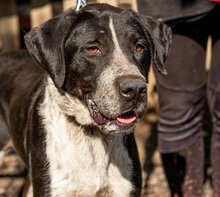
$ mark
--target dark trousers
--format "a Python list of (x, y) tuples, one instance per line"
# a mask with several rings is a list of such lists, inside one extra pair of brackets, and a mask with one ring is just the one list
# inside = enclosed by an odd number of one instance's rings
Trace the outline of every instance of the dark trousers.
[[(160, 152), (162, 153), (162, 158), (165, 170), (171, 190), (173, 196), (202, 196), (204, 153), (202, 134), (202, 128), (205, 102), (208, 101), (211, 113), (213, 126), (211, 155), (212, 161), (213, 177), (213, 185), (216, 196), (220, 196), (220, 7), (218, 7), (206, 16), (200, 19), (195, 21), (177, 25), (172, 27), (173, 31), (173, 42), (170, 54), (166, 64), (167, 66), (168, 76), (162, 76), (156, 72), (157, 83), (157, 87), (159, 98), (158, 144)], [(208, 73), (205, 68), (206, 46), (208, 36), (212, 36), (212, 59), (210, 71)]]

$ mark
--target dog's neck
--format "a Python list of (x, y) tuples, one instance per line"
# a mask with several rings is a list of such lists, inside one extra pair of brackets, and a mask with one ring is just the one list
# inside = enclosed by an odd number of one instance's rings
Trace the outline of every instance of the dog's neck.
[(72, 126), (70, 135), (76, 136), (75, 135), (77, 134), (73, 131), (81, 130), (80, 132), (83, 132), (85, 136), (93, 137), (97, 137), (101, 139), (106, 146), (108, 146), (112, 147), (119, 139), (123, 141), (123, 136), (119, 136), (107, 135), (103, 134), (92, 119), (90, 115), (89, 111), (85, 105), (76, 97), (69, 95), (71, 94), (65, 93), (59, 93), (59, 92), (50, 77), (47, 80), (47, 85), (45, 93), (45, 100), (44, 100), (46, 104), (43, 108), (47, 108), (48, 104), (47, 100), (52, 105), (54, 105), (54, 107), (50, 107), (55, 109), (65, 116), (66, 116), (67, 122)]
[[(127, 151), (123, 143), (123, 136), (104, 136), (100, 131), (98, 127), (87, 125), (93, 123), (87, 108), (76, 98), (72, 98), (68, 95), (61, 95), (50, 80), (46, 86), (44, 100), (39, 109), (40, 117), (41, 115), (46, 134), (46, 153), (49, 164), (49, 171), (51, 179), (51, 190), (54, 195), (63, 195), (63, 192), (73, 193), (77, 196), (81, 196), (81, 193), (74, 193), (78, 191), (83, 192), (83, 195), (94, 193), (94, 197), (97, 192), (101, 192), (107, 188), (109, 196), (129, 196), (129, 194), (132, 190), (131, 178), (132, 174), (132, 163)], [(78, 124), (83, 122), (85, 124), (83, 125)], [(71, 114), (75, 116), (71, 119)], [(126, 191), (123, 190), (127, 187)]]

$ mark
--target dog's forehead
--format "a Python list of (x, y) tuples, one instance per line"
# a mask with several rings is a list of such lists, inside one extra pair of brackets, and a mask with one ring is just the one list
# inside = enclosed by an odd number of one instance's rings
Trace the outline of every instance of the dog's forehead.
[(76, 18), (74, 24), (69, 31), (69, 35), (67, 40), (66, 38), (66, 46), (70, 46), (71, 49), (74, 45), (74, 48), (82, 50), (87, 47), (91, 44), (98, 43), (105, 47), (106, 51), (108, 50), (110, 55), (113, 48), (111, 44), (114, 43), (116, 39), (119, 44), (120, 48), (122, 48), (125, 52), (128, 48), (130, 43), (134, 43), (140, 38), (141, 38), (147, 41), (147, 37), (145, 36), (145, 32), (143, 27), (138, 16), (135, 12), (128, 10), (117, 8), (104, 4), (105, 9), (101, 9), (103, 6), (97, 8), (97, 5), (91, 7), (93, 8), (87, 9), (91, 6), (86, 6), (81, 12), (77, 13)]
[(118, 33), (118, 30), (124, 30), (119, 33), (124, 33), (128, 32), (132, 33), (141, 33), (142, 26), (137, 14), (134, 11), (114, 7), (104, 4), (102, 4), (98, 6), (96, 5), (90, 5), (85, 8), (80, 14), (79, 17), (79, 21), (81, 22), (77, 23), (81, 26), (83, 26), (82, 30), (84, 30), (84, 32), (96, 32), (105, 33), (105, 30), (109, 30), (109, 25), (111, 21), (115, 29)]

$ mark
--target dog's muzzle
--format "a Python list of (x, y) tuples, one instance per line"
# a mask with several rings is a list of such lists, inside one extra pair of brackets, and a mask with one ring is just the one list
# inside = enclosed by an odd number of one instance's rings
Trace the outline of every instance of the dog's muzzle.
[[(120, 113), (113, 115), (110, 117), (99, 110), (98, 106), (93, 99), (91, 94), (88, 94), (86, 97), (87, 102), (91, 117), (92, 117), (95, 122), (101, 129), (105, 134), (109, 134), (113, 135), (118, 134), (128, 134), (134, 131), (135, 124), (143, 115), (145, 110), (146, 104), (146, 82), (142, 78), (138, 78), (132, 79), (124, 77), (119, 77), (116, 81), (118, 92), (121, 102), (121, 106)], [(105, 109), (106, 112), (109, 109)]]

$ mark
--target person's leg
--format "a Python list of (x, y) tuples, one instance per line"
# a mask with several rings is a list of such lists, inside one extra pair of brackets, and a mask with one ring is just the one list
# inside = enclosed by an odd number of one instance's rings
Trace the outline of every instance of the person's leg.
[(214, 193), (214, 197), (220, 197), (220, 31), (219, 29), (220, 23), (219, 19), (220, 15), (220, 5), (216, 10), (216, 11), (213, 15), (213, 21), (212, 38), (213, 42), (212, 55), (212, 63), (210, 71), (208, 86), (208, 95), (210, 108), (212, 116), (213, 128), (212, 138), (211, 151), (212, 174), (212, 180)]
[(204, 182), (203, 169), (204, 163), (200, 161), (204, 161), (203, 154), (203, 142), (202, 138), (199, 138), (196, 142), (196, 143), (190, 146), (183, 151), (181, 151), (173, 153), (161, 153), (164, 168), (168, 182), (171, 192), (171, 196), (178, 197), (186, 196), (189, 197), (202, 197), (203, 193), (203, 180)]
[(158, 144), (161, 154), (164, 168), (171, 191), (171, 196), (180, 197), (178, 196), (193, 197), (201, 197), (203, 192), (204, 155), (203, 144), (203, 140), (201, 134), (203, 112), (206, 96), (206, 73), (204, 65), (205, 63), (205, 50), (207, 35), (196, 35), (198, 31), (194, 31), (197, 24), (187, 24), (178, 29), (174, 29), (174, 33), (173, 42), (170, 55), (167, 61), (167, 65), (168, 75), (164, 77), (156, 73), (157, 83), (157, 87), (159, 98), (158, 140)]
[(190, 93), (168, 90), (158, 84), (158, 89), (160, 104), (159, 112), (158, 135), (158, 143), (162, 158), (164, 168), (170, 188), (172, 196), (176, 196), (201, 197), (203, 192), (204, 168), (204, 155), (203, 140), (201, 134), (203, 111), (205, 100), (206, 86), (203, 87)]
[(214, 194), (213, 196), (216, 197), (220, 197), (220, 90), (217, 91), (213, 89), (209, 89), (209, 100), (211, 107), (212, 114), (213, 128), (211, 148), (211, 155), (212, 175), (212, 182)]

